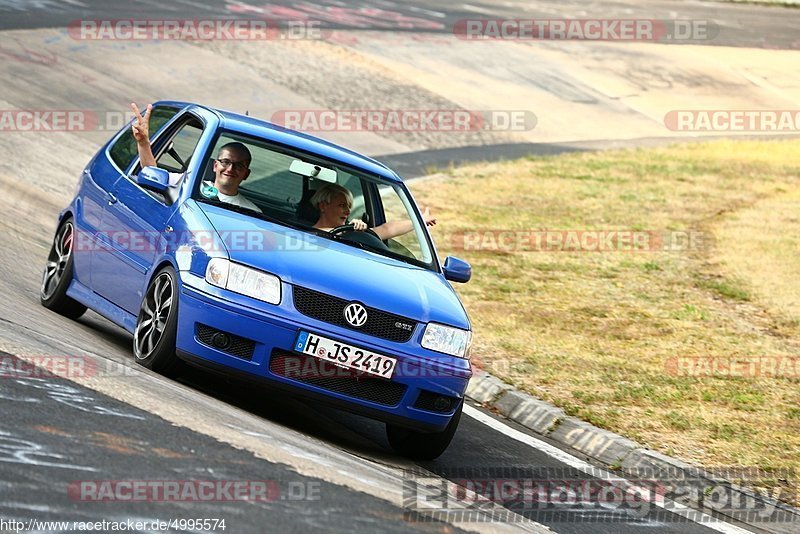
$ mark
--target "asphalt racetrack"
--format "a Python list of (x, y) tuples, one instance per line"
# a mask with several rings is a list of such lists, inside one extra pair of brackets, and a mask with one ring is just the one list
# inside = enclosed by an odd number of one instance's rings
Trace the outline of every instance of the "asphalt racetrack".
[[(128, 103), (168, 99), (194, 101), (275, 121), (313, 110), (467, 110), (483, 118), (480, 126), (457, 132), (446, 128), (387, 130), (321, 125), (310, 132), (384, 161), (410, 179), (447, 164), (622, 146), (642, 146), (714, 136), (765, 133), (680, 131), (664, 121), (670, 111), (698, 109), (796, 109), (800, 98), (800, 9), (698, 1), (579, 1), (382, 2), (333, 1), (285, 2), (182, 0), (173, 1), (0, 0), (0, 178), (4, 203), (0, 215), (0, 404), (0, 532), (79, 532), (93, 521), (139, 522), (135, 532), (220, 530), (222, 519), (227, 532), (308, 531), (374, 532), (378, 531), (620, 533), (747, 532), (751, 526), (690, 512), (672, 502), (567, 503), (526, 499), (512, 485), (535, 480), (552, 491), (597, 482), (607, 475), (592, 464), (471, 403), (450, 448), (437, 461), (417, 464), (399, 458), (388, 448), (382, 424), (193, 369), (175, 382), (134, 364), (129, 334), (91, 311), (75, 322), (47, 311), (39, 303), (39, 283), (58, 212), (69, 202), (81, 169), (105, 140), (129, 120)], [(673, 33), (678, 19), (699, 32), (642, 41), (529, 40), (505, 39), (482, 42), (465, 38), (468, 21), (535, 19), (647, 20)], [(220, 20), (272, 20), (280, 30), (272, 40), (103, 39), (80, 33), (81, 21), (158, 20)], [(97, 371), (58, 379), (41, 370), (51, 359), (82, 357)], [(476, 497), (471, 479), (512, 482), (511, 493), (493, 503)], [(103, 499), (104, 491), (137, 480), (144, 499)], [(82, 112), (80, 128), (51, 127), (52, 113), (67, 110)], [(219, 499), (202, 500), (198, 479), (212, 485)], [(16, 122), (20, 110), (39, 113), (38, 122)], [(179, 492), (182, 498), (164, 498), (164, 491)]]

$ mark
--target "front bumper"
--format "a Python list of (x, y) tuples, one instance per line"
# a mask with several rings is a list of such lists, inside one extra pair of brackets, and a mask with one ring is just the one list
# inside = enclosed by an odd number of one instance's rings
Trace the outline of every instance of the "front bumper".
[[(406, 343), (398, 344), (348, 330), (299, 314), (291, 305), (291, 285), (284, 284), (283, 304), (272, 307), (237, 295), (230, 299), (224, 298), (220, 290), (207, 285), (204, 280), (184, 272), (180, 295), (176, 348), (180, 357), (196, 365), (282, 389), (293, 395), (306, 396), (346, 410), (390, 423), (426, 431), (440, 431), (445, 428), (461, 402), (470, 376), (469, 370), (448, 366), (449, 357), (443, 357), (441, 362), (432, 362), (429, 357), (415, 355), (416, 336)], [(393, 379), (354, 377), (343, 369), (314, 365), (320, 363), (314, 358), (292, 352), (300, 329), (396, 358), (398, 362)], [(222, 332), (235, 342), (236, 348), (222, 348), (209, 341), (209, 332)], [(444, 410), (432, 408), (439, 397), (451, 398), (451, 404)], [(263, 311), (264, 306), (274, 313)]]

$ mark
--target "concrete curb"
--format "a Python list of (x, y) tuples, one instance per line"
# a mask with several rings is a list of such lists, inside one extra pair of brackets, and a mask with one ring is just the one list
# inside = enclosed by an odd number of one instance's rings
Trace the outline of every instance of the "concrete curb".
[[(676, 481), (685, 481), (697, 492), (691, 492), (676, 502), (707, 513), (713, 512), (769, 533), (787, 534), (800, 532), (800, 510), (746, 488), (739, 487), (710, 470), (694, 466), (649, 449), (631, 440), (567, 415), (562, 409), (520, 391), (487, 373), (482, 371), (473, 375), (465, 395), (472, 400), (495, 410), (507, 418), (534, 432), (558, 443), (570, 450), (592, 458), (612, 470), (641, 479)], [(715, 489), (721, 486), (729, 497), (731, 502), (748, 503), (747, 513), (730, 514), (711, 503), (706, 496), (713, 494)]]

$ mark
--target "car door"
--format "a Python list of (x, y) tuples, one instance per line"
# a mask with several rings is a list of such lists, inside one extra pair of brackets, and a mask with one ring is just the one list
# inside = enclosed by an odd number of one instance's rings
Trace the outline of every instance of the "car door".
[[(120, 177), (114, 184), (103, 212), (101, 224), (105, 253), (97, 254), (92, 264), (92, 279), (94, 291), (129, 313), (138, 314), (146, 279), (163, 246), (163, 235), (169, 219), (178, 205), (171, 203), (167, 197), (157, 192), (146, 189), (136, 183), (135, 178), (139, 170), (139, 164), (137, 160), (128, 173)], [(183, 173), (191, 159), (203, 130), (202, 122), (189, 112), (185, 112), (173, 120), (152, 144), (157, 155), (157, 165), (173, 173)], [(173, 187), (182, 187), (179, 182)]]
[[(85, 170), (81, 182), (80, 199), (80, 208), (76, 212), (76, 227), (79, 232), (75, 257), (75, 275), (79, 282), (94, 290), (94, 283), (91, 276), (93, 263), (107, 259), (110, 250), (108, 240), (102, 229), (102, 218), (107, 205), (112, 201), (112, 191), (117, 182), (133, 164), (137, 157), (137, 147), (130, 128), (126, 126), (90, 163)], [(150, 131), (156, 133), (171, 119), (177, 114), (180, 108), (168, 106), (159, 106), (153, 110), (150, 119)]]

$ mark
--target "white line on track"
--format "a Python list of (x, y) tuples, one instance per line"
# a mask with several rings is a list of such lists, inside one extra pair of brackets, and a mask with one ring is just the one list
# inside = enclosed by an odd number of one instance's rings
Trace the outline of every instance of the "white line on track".
[[(600, 469), (545, 442), (508, 426), (487, 414), (465, 403), (463, 411), (466, 415), (511, 438), (538, 450), (575, 469), (594, 477), (602, 476), (608, 479), (622, 481), (626, 479), (613, 473)], [(752, 532), (727, 523), (706, 514), (698, 511), (676, 502), (669, 502), (669, 509), (662, 503), (655, 501), (654, 505), (681, 516), (705, 527), (727, 534), (746, 534)], [(630, 486), (636, 486), (632, 481)]]
[(486, 15), (496, 15), (495, 11), (490, 10), (480, 7), (469, 4), (462, 4), (462, 8), (466, 10)]

